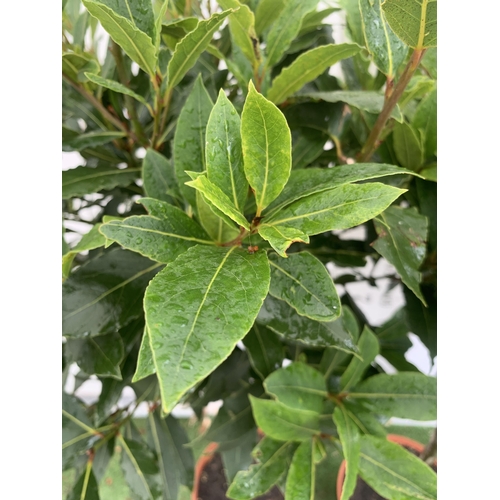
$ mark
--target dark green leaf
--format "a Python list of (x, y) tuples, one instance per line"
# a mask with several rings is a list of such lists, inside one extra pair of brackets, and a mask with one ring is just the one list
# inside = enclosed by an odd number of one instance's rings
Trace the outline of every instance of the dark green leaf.
[(120, 139), (126, 135), (124, 132), (114, 131), (99, 131), (97, 132), (90, 132), (79, 135), (69, 140), (63, 140), (63, 151), (80, 151), (89, 148), (93, 148), (110, 142), (116, 139)]
[(137, 367), (132, 380), (133, 383), (137, 382), (155, 373), (156, 369), (154, 365), (153, 356), (147, 328), (145, 328), (141, 343), (139, 354), (137, 362)]
[(424, 98), (418, 106), (412, 121), (412, 127), (421, 132), (423, 140), (425, 159), (437, 154), (437, 89), (435, 88), (429, 95)]
[(186, 34), (192, 31), (197, 27), (199, 20), (194, 17), (188, 17), (179, 19), (168, 21), (162, 24), (161, 31), (162, 34), (172, 36), (178, 39), (183, 38)]
[(264, 379), (275, 370), (281, 366), (284, 358), (284, 351), (283, 346), (275, 333), (267, 328), (256, 323), (254, 323), (253, 327), (243, 340), (247, 352), (252, 366), (262, 380)]
[(303, 129), (292, 131), (292, 169), (299, 169), (304, 168), (311, 164), (315, 159), (323, 153), (324, 149), (323, 149), (327, 139), (326, 135), (320, 131), (305, 128)]
[(315, 482), (315, 463), (313, 457), (313, 449), (315, 440), (311, 440), (302, 442), (295, 452), (287, 476), (285, 493), (287, 500), (310, 500), (314, 498)]
[(142, 171), (142, 175), (144, 187), (147, 196), (153, 198), (173, 204), (174, 198), (179, 197), (177, 184), (174, 169), (170, 160), (153, 149), (148, 149), (145, 157), (143, 161)]
[(83, 473), (78, 480), (74, 486), (67, 500), (99, 500), (99, 495), (98, 486), (93, 472), (92, 471), (92, 461), (89, 460), (85, 469)]
[(224, 466), (225, 474), (228, 482), (231, 483), (239, 471), (243, 471), (249, 468), (253, 462), (253, 458), (251, 453), (257, 441), (257, 436), (256, 429), (254, 428), (242, 436), (238, 441), (238, 445), (228, 450), (220, 450)]
[(415, 130), (409, 124), (395, 124), (393, 134), (393, 145), (396, 156), (401, 165), (404, 167), (417, 172), (423, 163), (423, 150), (420, 138)]

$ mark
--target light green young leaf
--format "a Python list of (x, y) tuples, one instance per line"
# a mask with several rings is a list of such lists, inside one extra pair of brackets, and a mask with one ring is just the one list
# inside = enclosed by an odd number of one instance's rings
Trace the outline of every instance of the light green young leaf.
[(254, 323), (253, 327), (243, 340), (251, 365), (258, 375), (263, 380), (275, 370), (281, 367), (284, 356), (284, 349), (282, 344), (276, 334), (272, 331), (261, 325)]
[(114, 140), (122, 138), (126, 135), (124, 132), (116, 131), (99, 131), (97, 132), (91, 132), (78, 135), (73, 138), (65, 140), (63, 137), (62, 147), (63, 151), (81, 151), (88, 148), (92, 148), (106, 144)]
[(191, 179), (185, 172), (186, 170), (200, 172), (205, 171), (205, 138), (206, 128), (213, 105), (212, 101), (203, 84), (203, 80), (199, 74), (177, 120), (173, 148), (174, 166), (179, 187), (184, 198), (194, 207), (196, 206), (196, 193), (194, 189), (184, 184)]
[(137, 252), (158, 262), (167, 263), (172, 262), (177, 256), (198, 243), (209, 245), (213, 244), (202, 228), (183, 211), (167, 203), (150, 198), (144, 198), (139, 201), (146, 207), (150, 215), (144, 216), (134, 216), (118, 221), (111, 221), (101, 226), (100, 231), (109, 239), (115, 241), (125, 248)]
[(264, 382), (264, 386), (267, 393), (273, 396), (281, 403), (291, 408), (314, 411), (321, 414), (324, 400), (327, 396), (327, 390), (324, 378), (320, 372), (305, 363), (295, 362), (286, 367), (274, 371)]
[(109, 89), (115, 92), (130, 96), (135, 99), (146, 107), (151, 115), (153, 117), (153, 110), (150, 104), (140, 95), (136, 93), (124, 85), (113, 80), (103, 78), (98, 75), (86, 72), (85, 75), (90, 81), (105, 88)]
[(161, 6), (157, 16), (154, 22), (155, 27), (154, 38), (153, 38), (157, 54), (159, 53), (161, 43), (162, 25), (168, 6), (170, 0), (159, 0), (163, 2)]
[(255, 14), (255, 31), (259, 36), (273, 23), (283, 10), (287, 4), (287, 0), (260, 0), (257, 6)]
[(206, 131), (206, 167), (208, 180), (222, 190), (232, 201), (238, 211), (243, 212), (248, 193), (248, 183), (246, 179), (243, 164), (240, 127), (241, 121), (237, 111), (221, 89), (216, 103), (211, 112)]
[(393, 375), (381, 374), (370, 377), (357, 386), (349, 393), (349, 397), (361, 402), (375, 413), (389, 417), (407, 418), (417, 420), (436, 420), (436, 405), (437, 383), (436, 378), (427, 376), (421, 373), (409, 372), (401, 372)]
[(428, 222), (426, 217), (418, 213), (415, 207), (409, 208), (390, 207), (373, 221), (379, 238), (373, 243), (373, 247), (387, 260), (394, 266), (400, 275), (403, 282), (411, 289), (424, 305), (426, 304), (424, 297), (420, 289), (421, 274), (418, 270), (425, 258), (427, 245)]
[(256, 424), (263, 431), (265, 435), (277, 440), (284, 441), (308, 441), (314, 435), (319, 434), (320, 430), (319, 423), (319, 418), (320, 414), (314, 411), (291, 408), (277, 401), (260, 399), (251, 395), (249, 396)]
[(381, 8), (382, 0), (359, 0), (363, 30), (368, 50), (372, 54), (374, 62), (378, 69), (390, 79), (394, 78), (399, 67), (406, 57), (409, 48), (396, 36), (386, 21)]
[(266, 52), (267, 58), (266, 63), (266, 67), (272, 67), (279, 61), (299, 32), (304, 16), (308, 13), (316, 8), (319, 0), (288, 0), (285, 7), (271, 26), (266, 38)]
[(274, 250), (283, 258), (287, 258), (286, 250), (289, 248), (292, 243), (297, 242), (309, 243), (309, 237), (301, 231), (293, 228), (289, 228), (281, 226), (268, 226), (265, 224), (258, 225), (258, 232), (261, 237), (270, 243)]
[(151, 281), (146, 292), (144, 303), (146, 322), (151, 338), (151, 344), (162, 397), (162, 406), (165, 412), (169, 413), (185, 392), (210, 373), (229, 356), (236, 344), (250, 329), (268, 291), (270, 278), (266, 252), (251, 254), (234, 246), (230, 249), (197, 245), (181, 255)]
[(357, 44), (330, 44), (317, 47), (305, 52), (295, 59), (291, 65), (283, 69), (279, 75), (273, 81), (271, 87), (267, 94), (268, 99), (277, 105), (282, 102), (299, 90), (307, 83), (313, 80), (321, 74), (328, 68), (343, 59), (353, 56), (362, 49)]
[(378, 493), (385, 498), (392, 500), (405, 500), (409, 499), (428, 500), (437, 500), (437, 475), (427, 464), (401, 446), (378, 437), (365, 435), (360, 437), (360, 446), (361, 444), (359, 471), (362, 478)]
[(327, 231), (345, 229), (359, 225), (376, 216), (384, 210), (406, 190), (401, 189), (379, 183), (368, 183), (360, 185), (350, 184), (344, 185), (330, 190), (310, 195), (295, 202), (276, 213), (266, 223), (273, 226), (283, 226), (298, 229), (310, 236)]
[(137, 364), (136, 370), (132, 379), (132, 383), (137, 382), (149, 376), (154, 374), (156, 370), (154, 365), (153, 358), (152, 350), (150, 342), (150, 337), (147, 328), (145, 328), (144, 333), (142, 337)]
[(432, 180), (431, 181), (437, 182), (437, 164), (433, 164), (433, 165), (422, 169), (420, 173), (424, 179), (428, 180)]
[(342, 446), (344, 457), (346, 461), (346, 472), (342, 490), (342, 494), (340, 500), (349, 500), (353, 493), (356, 485), (359, 464), (360, 450), (360, 437), (359, 432), (353, 421), (349, 418), (345, 409), (339, 406), (335, 408), (333, 415), (333, 419), (337, 429)]
[(195, 29), (187, 34), (176, 46), (172, 57), (169, 62), (167, 71), (168, 79), (168, 90), (173, 89), (182, 79), (189, 70), (193, 67), (200, 56), (210, 43), (214, 34), (227, 16), (233, 12), (232, 10), (228, 10), (214, 14), (208, 19), (200, 21)]
[(286, 480), (285, 494), (287, 500), (309, 500), (314, 499), (315, 483), (315, 463), (313, 453), (315, 440), (311, 439), (301, 443), (294, 454)]
[(399, 124), (395, 124), (393, 135), (393, 145), (396, 156), (401, 165), (404, 167), (417, 172), (423, 163), (423, 148), (419, 137), (413, 127), (405, 123)]
[(157, 199), (171, 204), (175, 203), (175, 199), (180, 197), (176, 180), (174, 168), (171, 161), (164, 156), (149, 147), (144, 158), (142, 168), (142, 174), (143, 184), (145, 192), (148, 197)]
[(353, 357), (347, 368), (341, 377), (340, 386), (342, 391), (348, 391), (353, 386), (357, 384), (361, 379), (365, 370), (369, 367), (371, 363), (379, 353), (379, 343), (377, 338), (369, 328), (365, 326), (358, 343), (359, 354), (363, 360)]
[(84, 5), (93, 17), (97, 18), (111, 37), (126, 53), (135, 62), (147, 73), (154, 78), (157, 64), (156, 50), (151, 37), (136, 26), (135, 20), (129, 20), (130, 16), (125, 17), (119, 14), (105, 4), (106, 0), (99, 1), (95, 0), (82, 0)]
[(425, 158), (429, 158), (437, 154), (437, 87), (432, 92), (421, 101), (417, 108), (414, 116), (412, 120), (412, 127), (415, 129), (420, 131), (422, 135)]
[(67, 499), (68, 500), (99, 500), (99, 496), (98, 485), (94, 474), (92, 470), (92, 461), (88, 460), (86, 467), (84, 471), (72, 489)]
[(330, 275), (323, 264), (309, 252), (292, 253), (286, 260), (274, 254), (268, 254), (271, 267), (271, 278), (270, 293), (275, 297), (286, 302), (291, 306), (301, 315), (320, 321), (332, 321), (338, 318), (341, 312), (340, 300)]
[(257, 208), (257, 216), (280, 194), (288, 180), (291, 168), (291, 135), (286, 119), (279, 109), (255, 90), (252, 82), (250, 82), (248, 95), (242, 112), (241, 127), (242, 143), (245, 173), (249, 183), (255, 193)]
[(420, 49), (437, 46), (437, 0), (384, 0), (382, 7), (387, 21), (394, 32), (402, 41), (411, 47), (416, 49)]
[(251, 500), (257, 496), (264, 494), (286, 474), (293, 451), (294, 452), (296, 445), (289, 441), (287, 442), (277, 441), (267, 436), (259, 443), (252, 453), (259, 463), (253, 465), (246, 471), (239, 471), (229, 488), (227, 492), (228, 497), (235, 500)]

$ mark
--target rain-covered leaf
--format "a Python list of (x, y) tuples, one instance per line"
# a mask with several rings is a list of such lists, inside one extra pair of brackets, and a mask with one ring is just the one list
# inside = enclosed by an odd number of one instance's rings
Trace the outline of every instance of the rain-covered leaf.
[(252, 366), (262, 380), (263, 380), (275, 370), (281, 367), (284, 356), (284, 348), (276, 334), (264, 326), (254, 323), (253, 327), (243, 340), (248, 355)]

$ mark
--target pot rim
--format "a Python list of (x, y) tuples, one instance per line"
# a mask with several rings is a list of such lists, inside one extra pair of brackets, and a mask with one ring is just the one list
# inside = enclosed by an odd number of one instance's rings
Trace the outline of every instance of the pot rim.
[(218, 443), (214, 442), (210, 442), (207, 446), (202, 453), (196, 463), (195, 470), (193, 485), (193, 489), (191, 497), (192, 500), (198, 500), (199, 484), (201, 478), (201, 474), (204, 468), (207, 464), (213, 457), (215, 453), (218, 448)]

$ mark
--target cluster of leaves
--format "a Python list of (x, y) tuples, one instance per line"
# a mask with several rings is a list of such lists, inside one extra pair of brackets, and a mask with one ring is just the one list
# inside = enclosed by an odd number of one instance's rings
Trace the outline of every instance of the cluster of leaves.
[[(334, 498), (332, 483), (343, 455), (347, 466), (341, 500), (352, 497), (358, 475), (388, 500), (436, 498), (436, 475), (430, 467), (402, 447), (387, 441), (385, 422), (391, 417), (430, 420), (436, 419), (436, 379), (420, 373), (404, 356), (411, 344), (407, 333), (417, 334), (434, 357), (436, 353), (436, 1), (426, 0), (340, 0), (350, 43), (336, 44), (324, 19), (340, 8), (318, 9), (319, 0), (220, 0), (216, 3), (193, 0), (78, 0), (63, 1), (63, 149), (80, 153), (83, 165), (63, 172), (63, 468), (75, 471), (71, 499), (99, 499), (99, 484), (118, 445), (121, 451), (121, 466), (132, 498), (184, 500), (193, 486), (193, 447), (201, 443), (217, 442), (230, 486), (227, 495), (236, 500), (251, 500), (278, 484), (287, 500)], [(363, 279), (376, 288), (381, 281), (360, 271), (368, 263), (383, 260), (392, 265), (391, 286), (403, 289), (406, 305), (382, 326), (374, 329), (348, 292), (350, 285)], [(207, 431), (192, 442), (171, 412), (179, 403), (189, 404), (200, 420), (207, 403), (221, 399), (224, 403)], [(103, 383), (96, 403), (85, 405), (74, 393), (91, 376)], [(145, 436), (139, 432), (131, 416), (141, 402), (149, 407)], [(70, 248), (67, 235), (77, 223), (86, 223), (89, 231)], [(137, 395), (133, 406), (120, 407), (120, 395), (127, 386)], [(97, 58), (104, 28), (110, 44), (103, 60)], [(375, 357), (386, 358), (398, 373), (386, 375)], [(350, 239), (345, 230), (362, 226), (364, 240)], [(74, 364), (80, 368), (71, 391), (66, 382)], [(326, 265), (346, 270), (334, 283)], [(338, 62), (344, 78), (340, 80), (328, 72)]]

